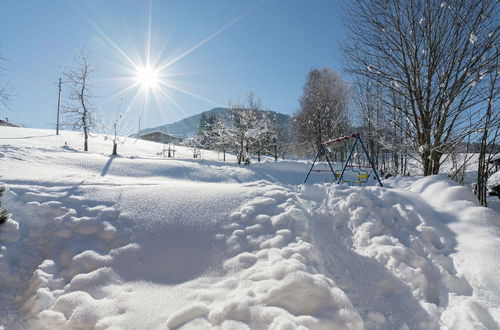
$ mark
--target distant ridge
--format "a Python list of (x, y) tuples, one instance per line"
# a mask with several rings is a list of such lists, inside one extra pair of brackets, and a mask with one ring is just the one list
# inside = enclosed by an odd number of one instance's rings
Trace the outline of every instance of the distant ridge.
[[(187, 138), (195, 136), (197, 134), (201, 115), (204, 114), (208, 117), (213, 114), (218, 114), (227, 119), (231, 118), (230, 117), (230, 109), (228, 108), (217, 107), (207, 111), (188, 117), (176, 122), (159, 126), (144, 129), (139, 132), (139, 134), (145, 134), (151, 132), (157, 131), (162, 132), (169, 135), (180, 138)], [(288, 115), (272, 111), (262, 111), (265, 112), (271, 112), (276, 114), (276, 118), (278, 123), (288, 125), (292, 117)]]

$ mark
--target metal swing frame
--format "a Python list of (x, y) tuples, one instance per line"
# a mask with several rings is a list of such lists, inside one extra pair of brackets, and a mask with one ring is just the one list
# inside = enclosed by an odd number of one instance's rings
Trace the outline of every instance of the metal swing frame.
[[(333, 175), (333, 179), (337, 184), (341, 183), (346, 169), (353, 155), (356, 146), (359, 142), (366, 157), (370, 165), (380, 186), (383, 187), (383, 185), (370, 157), (362, 141), (359, 133), (356, 133), (349, 136), (344, 136), (336, 139), (330, 140), (323, 142), (320, 146), (317, 154), (309, 170), (305, 179), (304, 184), (306, 183), (308, 179), (310, 174), (313, 170), (314, 165), (320, 156), (325, 156), (326, 159)], [(348, 157), (344, 164), (341, 172), (338, 178), (332, 166), (330, 158), (326, 149), (326, 145), (334, 143), (341, 142), (351, 138), (355, 138), (355, 141), (352, 146)]]

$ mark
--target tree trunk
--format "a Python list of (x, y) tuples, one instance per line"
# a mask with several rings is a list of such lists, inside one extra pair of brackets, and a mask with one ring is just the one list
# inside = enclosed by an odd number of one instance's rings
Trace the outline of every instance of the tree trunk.
[(243, 155), (244, 147), (244, 141), (242, 137), (240, 140), (240, 148), (239, 153), (237, 159), (238, 165), (241, 165)]
[(431, 154), (431, 161), (432, 165), (431, 174), (436, 175), (434, 174), (439, 174), (440, 168), (440, 162), (442, 155), (442, 153), (438, 151), (432, 151)]
[(86, 125), (84, 128), (84, 151), (88, 151), (88, 129)]
[(427, 176), (432, 174), (432, 170), (430, 157), (430, 153), (428, 150), (424, 150), (421, 155), (421, 156), (423, 171), (424, 176)]
[(115, 142), (113, 142), (113, 150), (112, 154), (113, 156), (117, 155), (117, 143)]

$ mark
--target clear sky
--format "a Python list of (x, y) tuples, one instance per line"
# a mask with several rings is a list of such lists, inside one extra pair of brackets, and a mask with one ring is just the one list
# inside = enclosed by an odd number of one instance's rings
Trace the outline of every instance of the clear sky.
[[(290, 114), (297, 110), (306, 75), (311, 68), (328, 66), (337, 71), (342, 71), (342, 58), (339, 51), (340, 42), (346, 37), (342, 24), (343, 0), (264, 0), (260, 1), (240, 0), (143, 0), (84, 0), (80, 1), (60, 0), (41, 1), (33, 0), (3, 0), (0, 4), (0, 41), (2, 56), (7, 60), (0, 64), (3, 68), (1, 82), (8, 82), (13, 94), (11, 110), (0, 109), (0, 116), (29, 127), (54, 128), (57, 102), (57, 81), (66, 67), (75, 65), (75, 56), (79, 47), (84, 46), (96, 71), (93, 76), (92, 89), (96, 96), (94, 103), (105, 117), (126, 111), (125, 119), (130, 127), (136, 127), (140, 115), (143, 127), (150, 127), (172, 122), (217, 106), (227, 106), (229, 100), (243, 99), (248, 91), (253, 91), (261, 100), (264, 108)], [(153, 73), (161, 83), (148, 87), (137, 83), (137, 70), (146, 65), (149, 50), (150, 56), (149, 71), (164, 69)]]

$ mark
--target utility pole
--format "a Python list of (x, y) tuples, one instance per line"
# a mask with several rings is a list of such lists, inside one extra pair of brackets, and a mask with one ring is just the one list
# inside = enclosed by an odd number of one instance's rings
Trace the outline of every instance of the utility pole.
[(57, 115), (56, 131), (56, 135), (59, 135), (59, 124), (60, 110), (60, 106), (61, 88), (61, 78), (59, 78), (59, 82), (58, 87), (59, 91), (58, 96)]
[(138, 127), (138, 131), (137, 138), (140, 138), (140, 125), (141, 125), (140, 121), (140, 117), (139, 115)]

